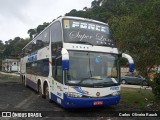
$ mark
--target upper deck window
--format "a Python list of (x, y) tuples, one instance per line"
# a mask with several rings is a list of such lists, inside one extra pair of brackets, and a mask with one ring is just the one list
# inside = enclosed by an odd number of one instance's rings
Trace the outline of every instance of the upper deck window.
[(64, 37), (64, 42), (71, 43), (89, 43), (93, 45), (104, 46), (114, 47), (115, 45), (109, 29), (108, 25), (98, 23), (94, 22), (85, 21), (81, 20), (65, 19), (63, 21)]
[(55, 22), (51, 27), (51, 39), (52, 43), (61, 42), (62, 42), (62, 33), (61, 26), (60, 22)]

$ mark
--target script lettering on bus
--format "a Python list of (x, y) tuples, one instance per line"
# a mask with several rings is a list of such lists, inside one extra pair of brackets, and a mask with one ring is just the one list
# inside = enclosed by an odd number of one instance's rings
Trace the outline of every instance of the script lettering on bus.
[(86, 33), (81, 33), (81, 31), (73, 31), (69, 33), (69, 37), (72, 39), (76, 39), (80, 41), (84, 41), (86, 39), (93, 39), (93, 38), (97, 40), (97, 41), (106, 42), (111, 42), (113, 41), (107, 38), (102, 34), (100, 33), (94, 34), (95, 36), (84, 34)]
[(113, 41), (107, 38), (103, 35), (101, 33), (97, 33), (95, 38), (100, 41), (108, 42), (112, 42)]
[(76, 32), (78, 31), (72, 31), (72, 33), (71, 31), (69, 35), (73, 40), (73, 38), (77, 38), (81, 41), (84, 39), (92, 39), (94, 37), (89, 35), (83, 34), (82, 35), (80, 31)]

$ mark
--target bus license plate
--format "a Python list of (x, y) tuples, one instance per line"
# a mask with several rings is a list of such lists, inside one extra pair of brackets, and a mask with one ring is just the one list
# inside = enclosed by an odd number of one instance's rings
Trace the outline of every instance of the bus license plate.
[(92, 104), (97, 105), (103, 105), (103, 101), (94, 101), (94, 103)]

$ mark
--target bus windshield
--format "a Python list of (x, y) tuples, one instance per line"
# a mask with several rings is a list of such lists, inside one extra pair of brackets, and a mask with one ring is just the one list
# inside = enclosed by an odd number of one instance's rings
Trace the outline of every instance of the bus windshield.
[(63, 21), (63, 28), (64, 42), (69, 43), (88, 44), (92, 45), (101, 46), (115, 47), (114, 41), (109, 29), (108, 25), (106, 24), (102, 24), (94, 22), (85, 21), (81, 20), (75, 20), (69, 19), (71, 20), (65, 19)]
[(85, 52), (69, 51), (69, 63), (70, 61), (69, 67), (70, 65), (69, 69), (66, 74), (66, 84), (84, 86), (88, 87), (91, 86), (91, 87), (98, 86), (103, 86), (101, 87), (109, 86), (118, 85), (118, 58), (116, 55), (103, 53), (89, 52)]

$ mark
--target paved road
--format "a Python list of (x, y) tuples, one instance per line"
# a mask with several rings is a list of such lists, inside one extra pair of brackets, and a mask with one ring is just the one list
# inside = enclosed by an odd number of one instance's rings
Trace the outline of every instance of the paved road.
[[(46, 119), (50, 119), (50, 118), (58, 120), (56, 119), (70, 119), (73, 115), (77, 120), (81, 120), (83, 116), (87, 120), (89, 119), (98, 120), (103, 118), (98, 116), (104, 116), (107, 113), (107, 115), (108, 116), (112, 113), (108, 113), (107, 112), (111, 111), (115, 111), (118, 110), (119, 107), (114, 106), (102, 108), (98, 108), (92, 109), (94, 108), (88, 109), (77, 109), (79, 110), (73, 109), (75, 110), (64, 109), (57, 104), (53, 102), (54, 103), (50, 103), (45, 99), (44, 99), (31, 89), (30, 88), (26, 88), (21, 82), (16, 79), (17, 80), (12, 80), (5, 82), (0, 82), (0, 111), (12, 111), (17, 112), (15, 111), (22, 112), (28, 111), (33, 112), (38, 112), (42, 113), (43, 118), (40, 118), (40, 120)], [(6, 120), (8, 120), (17, 119), (17, 118), (5, 118)], [(0, 120), (4, 120), (5, 119), (3, 118), (0, 118)], [(20, 119), (24, 120), (24, 118), (19, 118)], [(109, 117), (107, 117), (107, 118), (111, 118)]]

